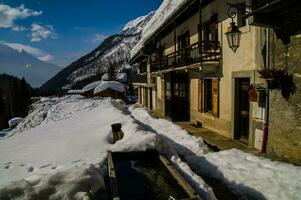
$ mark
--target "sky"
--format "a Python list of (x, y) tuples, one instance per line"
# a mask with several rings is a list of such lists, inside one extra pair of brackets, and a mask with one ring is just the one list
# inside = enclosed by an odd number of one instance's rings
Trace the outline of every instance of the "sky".
[(157, 9), (163, 0), (0, 0), (0, 42), (18, 50), (23, 49), (41, 60), (64, 67), (99, 46), (104, 39), (108, 36), (120, 32), (126, 23), (131, 20)]

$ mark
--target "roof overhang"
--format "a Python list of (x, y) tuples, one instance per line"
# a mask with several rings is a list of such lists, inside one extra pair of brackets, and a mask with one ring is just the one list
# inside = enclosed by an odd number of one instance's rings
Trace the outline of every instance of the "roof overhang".
[(282, 40), (284, 44), (290, 43), (290, 37), (301, 33), (301, 25), (300, 21), (301, 17), (301, 5), (300, 0), (264, 0), (257, 3), (252, 3), (253, 11), (244, 17), (248, 17), (250, 24), (255, 26), (268, 27), (273, 28), (278, 38)]

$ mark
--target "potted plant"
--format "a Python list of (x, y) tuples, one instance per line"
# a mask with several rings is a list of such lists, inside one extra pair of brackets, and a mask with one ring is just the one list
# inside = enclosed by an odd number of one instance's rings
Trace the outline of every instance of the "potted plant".
[(258, 72), (261, 76), (260, 77), (265, 79), (267, 80), (269, 85), (269, 89), (274, 90), (276, 89), (281, 91), (282, 96), (287, 100), (288, 100), (290, 96), (295, 94), (296, 90), (295, 81), (294, 83), (293, 75), (287, 72), (286, 70), (282, 69), (277, 69), (273, 68), (273, 69), (262, 68), (258, 70)]

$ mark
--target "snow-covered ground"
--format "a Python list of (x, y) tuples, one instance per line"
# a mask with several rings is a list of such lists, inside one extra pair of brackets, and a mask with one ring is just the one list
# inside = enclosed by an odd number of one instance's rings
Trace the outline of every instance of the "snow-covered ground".
[[(0, 199), (91, 199), (96, 191), (106, 187), (103, 179), (105, 168), (105, 161), (107, 150), (118, 151), (126, 151), (156, 149), (165, 155), (195, 189), (203, 199), (216, 199), (213, 189), (204, 182), (201, 176), (205, 175), (219, 180), (224, 183), (230, 188), (247, 199), (301, 199), (301, 168), (285, 163), (275, 162), (233, 149), (219, 152), (211, 152), (201, 139), (190, 135), (185, 131), (171, 122), (151, 116), (146, 109), (133, 106), (128, 108), (120, 102), (106, 98), (87, 99), (79, 96), (69, 96), (60, 98), (43, 98), (38, 102), (34, 104), (31, 114), (8, 136), (0, 140)], [(124, 138), (112, 145), (110, 135), (110, 125), (117, 122), (122, 123), (122, 129), (125, 134)]]

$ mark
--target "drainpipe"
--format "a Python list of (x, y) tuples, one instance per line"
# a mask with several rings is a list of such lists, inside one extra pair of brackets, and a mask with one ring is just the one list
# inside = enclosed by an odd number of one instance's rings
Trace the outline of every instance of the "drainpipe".
[[(269, 119), (269, 86), (270, 80), (266, 80), (266, 88), (265, 105), (265, 113), (264, 118), (263, 135), (263, 139), (262, 144), (261, 153), (266, 153), (267, 143), (268, 137)], [(269, 63), (269, 28), (266, 28), (266, 57), (265, 61), (267, 69), (269, 69), (270, 68)]]

